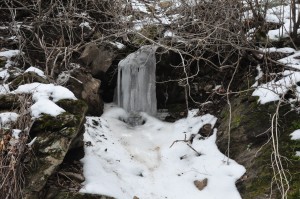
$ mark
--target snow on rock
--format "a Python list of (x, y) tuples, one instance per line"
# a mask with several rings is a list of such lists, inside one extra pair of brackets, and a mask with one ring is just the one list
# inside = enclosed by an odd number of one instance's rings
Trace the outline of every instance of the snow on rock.
[[(198, 134), (199, 129), (205, 124), (209, 124), (214, 125), (217, 119), (213, 116), (208, 114), (203, 116), (195, 116), (195, 111), (189, 113), (188, 117), (180, 120), (174, 123), (163, 122), (142, 112), (141, 114), (146, 124), (139, 126), (132, 127), (122, 121), (122, 118), (129, 117), (125, 110), (111, 105), (106, 105), (104, 113), (101, 117), (88, 117), (85, 126), (86, 131), (84, 135), (84, 140), (86, 144), (85, 151), (85, 156), (82, 160), (84, 167), (84, 175), (86, 180), (83, 184), (82, 192), (106, 195), (121, 199), (131, 199), (135, 196), (145, 199), (162, 198), (180, 199), (184, 198), (193, 199), (205, 198), (206, 199), (220, 199), (224, 198), (237, 199), (241, 198), (235, 186), (235, 182), (244, 174), (245, 168), (234, 161), (230, 159), (227, 165), (227, 157), (219, 151), (215, 143), (217, 131), (215, 128), (212, 136), (205, 138)], [(201, 192), (194, 184), (195, 181), (200, 181), (206, 178), (208, 179), (207, 185)], [(195, 136), (192, 143), (189, 146), (187, 141), (191, 136)]]
[(113, 45), (119, 49), (121, 49), (119, 50), (123, 49), (127, 47), (123, 44), (119, 42), (115, 41), (116, 42), (108, 42)]
[(11, 75), (9, 74), (7, 69), (3, 69), (5, 70), (0, 71), (0, 79), (3, 80), (4, 83), (9, 77)]
[(6, 63), (5, 68), (7, 68), (11, 67), (14, 63), (11, 59), (11, 58), (16, 56), (20, 54), (20, 50), (6, 50), (8, 51), (4, 51), (0, 52), (0, 57), (6, 57), (7, 59)]
[(20, 133), (23, 131), (19, 129), (13, 129), (12, 131), (12, 135), (15, 139), (19, 139), (20, 135)]
[[(282, 78), (280, 80), (276, 81), (273, 80), (265, 84), (263, 84), (257, 87), (255, 91), (253, 92), (252, 96), (257, 96), (259, 97), (258, 101), (262, 104), (268, 103), (268, 102), (280, 100), (281, 95), (285, 94), (287, 91), (297, 84), (300, 80), (300, 72), (286, 71), (285, 70), (286, 75)], [(295, 90), (295, 94), (298, 100), (300, 97), (300, 87), (296, 86)]]
[(56, 116), (66, 111), (55, 104), (55, 103), (50, 100), (46, 99), (40, 99), (30, 107), (31, 111), (31, 115), (36, 118), (37, 118), (43, 114), (48, 114), (54, 116)]
[(89, 23), (90, 22), (82, 22), (79, 26), (79, 27), (84, 28), (85, 27), (89, 29), (90, 31), (92, 29)]
[(297, 51), (293, 48), (287, 47), (280, 48), (272, 47), (270, 48), (260, 48), (259, 50), (265, 53), (267, 53), (276, 52), (289, 54), (290, 53), (294, 53)]
[(17, 113), (13, 112), (3, 112), (5, 113), (0, 113), (0, 127), (2, 128), (4, 127), (11, 122), (12, 122), (16, 121), (19, 115)]
[(24, 73), (29, 72), (33, 72), (40, 76), (44, 78), (46, 78), (46, 77), (43, 71), (35, 67), (32, 66), (28, 68)]
[(300, 129), (296, 130), (292, 133), (291, 134), (292, 137), (290, 138), (293, 140), (299, 140), (300, 138)]
[(6, 50), (8, 51), (4, 51), (0, 52), (0, 56), (1, 56), (5, 57), (9, 59), (16, 56), (20, 54), (20, 50)]
[(19, 86), (15, 91), (14, 89), (13, 93), (32, 93), (33, 95), (33, 100), (37, 101), (40, 99), (50, 99), (55, 102), (56, 102), (62, 99), (73, 99), (75, 100), (76, 98), (72, 92), (68, 89), (62, 86), (52, 84), (34, 83), (29, 83), (31, 84), (26, 84)]
[(62, 99), (73, 99), (75, 100), (76, 98), (72, 92), (66, 88), (62, 86), (57, 86), (53, 84), (31, 83), (32, 84), (27, 84), (19, 86), (16, 90), (12, 91), (12, 93), (30, 93), (32, 94), (32, 98), (35, 102), (31, 107), (31, 113), (33, 117), (39, 117), (42, 113), (47, 114), (54, 116), (61, 114), (64, 110), (54, 103)]
[(257, 87), (258, 85), (258, 80), (262, 78), (264, 74), (262, 71), (262, 70), (259, 64), (256, 68), (258, 73), (256, 77), (255, 76), (255, 80), (256, 82), (251, 86), (253, 87)]
[(280, 62), (292, 68), (294, 68), (300, 70), (300, 58), (299, 60), (300, 55), (300, 51), (296, 51), (293, 55), (288, 56), (277, 61)]
[[(285, 38), (289, 37), (294, 25), (292, 20), (291, 19), (291, 5), (286, 5), (282, 4), (284, 5), (280, 5), (269, 8), (266, 12), (266, 16), (265, 18), (266, 22), (276, 23), (281, 25), (279, 28), (270, 30), (268, 31), (267, 35), (270, 40), (274, 40), (277, 41), (281, 38)], [(252, 9), (250, 9), (244, 12), (243, 20), (248, 20), (253, 18), (253, 14), (251, 10)], [(299, 10), (299, 6), (297, 3), (296, 5), (296, 20), (298, 17)], [(298, 33), (300, 32), (298, 29)], [(247, 3), (246, 3), (246, 4), (250, 5)]]
[(4, 85), (0, 85), (0, 94), (6, 94), (10, 92), (9, 87), (7, 84), (2, 84)]

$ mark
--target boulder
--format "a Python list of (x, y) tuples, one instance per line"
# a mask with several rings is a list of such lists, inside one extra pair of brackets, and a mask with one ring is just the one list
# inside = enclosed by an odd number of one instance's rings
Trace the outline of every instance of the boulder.
[(31, 199), (40, 198), (40, 193), (44, 187), (48, 179), (56, 170), (63, 161), (70, 148), (74, 147), (74, 143), (78, 137), (82, 137), (83, 133), (83, 126), (87, 109), (87, 105), (83, 102), (79, 100), (62, 100), (57, 102), (57, 104), (67, 111), (55, 117), (44, 115), (35, 121), (30, 132), (30, 137), (35, 139), (32, 145), (32, 154), (27, 156), (26, 166), (28, 169), (25, 175), (26, 184), (25, 191), (25, 198)]
[(100, 46), (98, 47), (95, 43), (91, 43), (86, 46), (79, 59), (85, 64), (85, 66), (91, 70), (91, 73), (94, 77), (99, 75), (99, 73), (105, 73), (111, 65), (113, 60), (116, 56), (112, 49), (107, 46)]
[(72, 91), (77, 98), (81, 99), (87, 103), (88, 107), (88, 114), (94, 116), (100, 116), (103, 112), (103, 102), (101, 97), (99, 93), (101, 82), (100, 80), (93, 78), (91, 74), (89, 74), (87, 70), (81, 68), (79, 69), (75, 69), (71, 71), (65, 83), (65, 86)]

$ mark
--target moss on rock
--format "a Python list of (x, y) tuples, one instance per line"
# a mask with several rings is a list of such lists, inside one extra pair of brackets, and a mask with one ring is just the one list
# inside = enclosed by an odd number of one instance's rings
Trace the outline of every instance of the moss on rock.
[[(263, 105), (258, 104), (255, 98), (250, 93), (237, 96), (232, 102), (232, 119), (230, 135), (231, 139), (230, 150), (230, 157), (234, 159), (239, 163), (245, 166), (247, 171), (243, 179), (238, 182), (238, 187), (243, 199), (255, 199), (280, 198), (280, 194), (274, 180), (274, 175), (272, 167), (272, 162), (271, 158), (273, 150), (272, 142), (270, 141), (271, 135), (271, 119), (276, 110), (277, 103), (270, 103)], [(295, 130), (300, 128), (300, 118), (298, 114), (290, 111), (290, 105), (284, 105), (280, 107), (279, 116), (278, 134), (279, 144), (279, 152), (282, 157), (282, 162), (289, 180), (290, 188), (288, 194), (288, 198), (299, 198), (300, 160), (295, 154), (300, 147), (299, 141), (294, 141), (290, 139), (290, 134)], [(228, 138), (228, 120), (229, 116), (228, 107), (226, 107), (221, 114), (221, 124), (219, 128), (219, 132), (218, 145), (221, 151), (226, 154)]]
[(48, 84), (46, 83), (51, 83), (48, 80), (40, 76), (34, 72), (27, 72), (21, 75), (20, 75), (10, 82), (9, 87), (12, 90), (18, 89), (17, 88), (21, 85), (36, 82)]
[(50, 175), (52, 175), (63, 161), (67, 153), (72, 146), (75, 140), (82, 137), (82, 131), (86, 113), (87, 111), (87, 105), (83, 102), (79, 100), (61, 100), (57, 103), (67, 111), (55, 117), (48, 115), (43, 115), (35, 121), (30, 132), (32, 138), (37, 137), (32, 147), (35, 156), (29, 156), (30, 160), (28, 164), (28, 173), (26, 173), (26, 179), (29, 183), (25, 190), (26, 197), (31, 198), (38, 197), (41, 191), (45, 185)]

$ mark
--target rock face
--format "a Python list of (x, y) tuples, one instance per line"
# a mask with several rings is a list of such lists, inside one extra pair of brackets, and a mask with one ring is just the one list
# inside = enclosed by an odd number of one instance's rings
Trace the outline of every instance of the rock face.
[[(237, 185), (243, 199), (266, 199), (279, 197), (279, 191), (275, 183), (271, 184), (273, 177), (272, 163), (271, 158), (275, 159), (272, 153), (271, 128), (271, 119), (276, 110), (277, 103), (270, 103), (263, 105), (257, 104), (257, 99), (251, 96), (251, 92), (247, 94), (241, 94), (237, 96), (231, 101), (232, 107), (232, 118), (230, 136), (230, 157), (246, 167), (246, 173), (239, 181)], [(289, 104), (279, 108), (279, 125), (278, 129), (279, 149), (280, 155), (287, 158), (290, 162), (288, 163), (283, 160), (283, 167), (289, 171), (288, 178), (290, 186), (291, 187), (288, 193), (288, 198), (299, 198), (299, 181), (294, 179), (300, 179), (299, 171), (300, 169), (300, 159), (294, 155), (300, 146), (300, 142), (290, 140), (290, 134), (295, 130), (300, 128), (300, 120), (298, 115), (294, 112), (290, 112)], [(217, 144), (223, 154), (228, 154), (227, 150), (229, 133), (228, 127), (229, 110), (227, 106), (222, 112), (219, 129)]]
[(85, 114), (87, 110), (86, 104), (79, 100), (62, 100), (57, 102), (64, 110), (68, 111), (55, 117), (45, 115), (37, 119), (34, 123), (30, 132), (30, 136), (36, 139), (32, 146), (33, 153), (34, 155), (28, 157), (29, 159), (28, 166), (29, 170), (25, 175), (27, 183), (25, 190), (25, 194), (28, 199), (40, 198), (40, 193), (46, 183), (48, 178), (58, 167), (62, 163), (67, 152), (72, 146), (77, 137), (83, 136), (83, 124), (85, 120)]
[(65, 82), (65, 86), (73, 92), (76, 97), (85, 101), (88, 105), (88, 111), (87, 113), (93, 116), (100, 116), (103, 112), (103, 102), (101, 98), (99, 93), (101, 82), (100, 80), (93, 78), (91, 74), (89, 74), (86, 70), (82, 69), (74, 69), (70, 74), (66, 83)]

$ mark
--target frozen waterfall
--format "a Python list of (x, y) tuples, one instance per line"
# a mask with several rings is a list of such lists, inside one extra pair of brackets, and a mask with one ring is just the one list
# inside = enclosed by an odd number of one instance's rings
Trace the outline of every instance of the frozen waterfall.
[(129, 112), (134, 114), (140, 112), (145, 112), (151, 115), (155, 115), (157, 110), (156, 87), (155, 77), (156, 77), (155, 70), (156, 72), (156, 62), (155, 53), (157, 49), (157, 46), (147, 45), (142, 47), (135, 52), (130, 54), (124, 59), (119, 62), (118, 69), (117, 97), (117, 104), (124, 109)]

